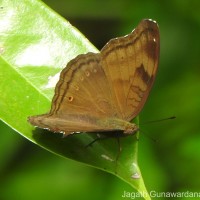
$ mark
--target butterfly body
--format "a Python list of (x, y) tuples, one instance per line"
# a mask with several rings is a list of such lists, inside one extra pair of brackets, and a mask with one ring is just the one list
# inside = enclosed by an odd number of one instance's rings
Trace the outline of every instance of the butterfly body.
[(55, 90), (55, 94), (53, 98), (50, 113), (36, 116), (31, 116), (28, 120), (32, 125), (48, 129), (54, 132), (62, 132), (66, 135), (76, 132), (104, 132), (121, 130), (126, 135), (135, 133), (138, 129), (136, 125), (129, 122), (136, 117), (143, 107), (146, 101), (154, 81), (158, 65), (159, 53), (159, 31), (156, 22), (149, 20), (143, 20), (133, 32), (128, 35), (110, 40), (99, 53), (92, 53), (82, 54), (71, 60), (63, 70), (60, 75), (60, 79), (57, 84)]
[(103, 120), (99, 120), (99, 124), (106, 129), (105, 127), (107, 127), (107, 130), (116, 131), (121, 131), (126, 135), (128, 135), (136, 133), (138, 130), (138, 128), (136, 124), (125, 121), (121, 119), (115, 118), (106, 118)]
[[(41, 115), (37, 116), (31, 117), (29, 119), (33, 125), (37, 126), (37, 124), (41, 124), (40, 127), (41, 128), (47, 129), (56, 132), (61, 132), (65, 134), (66, 135), (71, 134), (75, 132), (97, 132), (108, 131), (106, 132), (113, 131), (122, 131), (125, 135), (133, 134), (137, 132), (138, 128), (136, 124), (125, 121), (121, 119), (113, 118), (108, 118), (100, 119), (93, 117), (91, 118), (86, 115), (69, 115), (68, 114), (67, 119), (60, 119), (60, 117), (53, 117), (45, 115)], [(69, 124), (67, 131), (66, 128), (66, 124)], [(76, 130), (72, 128), (75, 126)]]

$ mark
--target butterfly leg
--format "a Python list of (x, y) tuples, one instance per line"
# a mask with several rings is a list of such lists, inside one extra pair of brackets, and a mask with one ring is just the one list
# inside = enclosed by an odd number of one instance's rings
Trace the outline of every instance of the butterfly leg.
[(116, 137), (117, 141), (118, 149), (115, 161), (115, 172), (117, 175), (117, 169), (118, 161), (120, 154), (122, 150), (122, 149), (120, 141), (120, 137)]
[(85, 146), (85, 148), (90, 147), (97, 141), (101, 140), (108, 139), (108, 137), (103, 137), (99, 136), (96, 138), (88, 144)]

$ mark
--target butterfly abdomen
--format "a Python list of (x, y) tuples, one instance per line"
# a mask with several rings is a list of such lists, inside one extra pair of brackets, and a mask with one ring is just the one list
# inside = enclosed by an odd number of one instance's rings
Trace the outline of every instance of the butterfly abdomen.
[(136, 124), (125, 121), (121, 119), (115, 118), (105, 118), (107, 119), (102, 119), (97, 121), (97, 125), (98, 123), (100, 127), (101, 126), (105, 128), (105, 132), (106, 130), (113, 131), (123, 131), (123, 133), (128, 135), (129, 134), (133, 134), (137, 132), (138, 130), (138, 128)]

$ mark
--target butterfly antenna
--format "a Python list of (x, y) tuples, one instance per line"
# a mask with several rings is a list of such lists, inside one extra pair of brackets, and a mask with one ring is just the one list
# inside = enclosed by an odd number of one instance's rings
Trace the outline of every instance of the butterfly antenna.
[(174, 119), (176, 118), (176, 116), (172, 116), (170, 117), (157, 120), (148, 121), (142, 124), (139, 125), (144, 125), (152, 123), (164, 121)]
[(139, 129), (140, 133), (142, 133), (142, 135), (143, 135), (152, 141), (156, 143), (157, 141), (158, 143), (158, 140), (150, 136), (143, 130), (142, 131), (140, 127), (140, 131)]
[[(140, 122), (140, 126), (143, 125), (150, 124), (151, 123), (160, 122), (172, 119), (173, 119), (177, 118), (174, 116), (170, 116), (172, 117), (164, 118), (162, 119), (149, 121), (142, 124)], [(144, 135), (150, 139), (150, 140), (154, 142), (158, 142), (158, 140), (149, 136), (148, 133), (147, 135), (143, 129), (142, 131), (140, 127), (140, 132), (144, 134), (142, 135)]]

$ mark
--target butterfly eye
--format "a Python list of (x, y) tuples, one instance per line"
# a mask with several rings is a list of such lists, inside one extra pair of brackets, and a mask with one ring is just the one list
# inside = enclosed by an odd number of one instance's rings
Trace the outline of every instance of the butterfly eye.
[(73, 100), (73, 96), (69, 96), (68, 99), (69, 102), (72, 102)]

